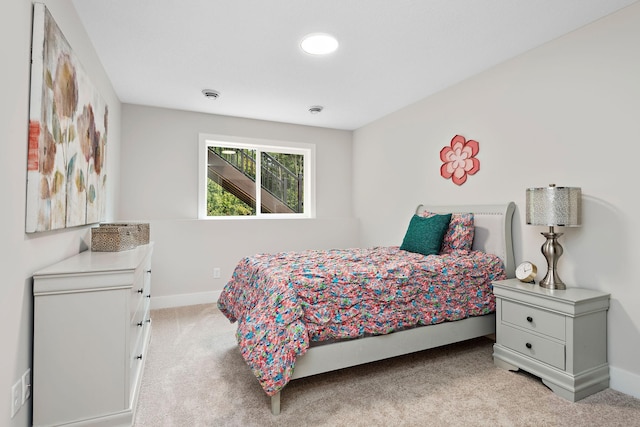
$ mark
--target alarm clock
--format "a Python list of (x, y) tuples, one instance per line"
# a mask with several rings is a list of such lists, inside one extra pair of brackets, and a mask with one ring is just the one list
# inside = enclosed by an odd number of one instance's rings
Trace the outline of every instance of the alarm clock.
[(535, 283), (535, 278), (537, 273), (537, 269), (536, 265), (528, 261), (524, 261), (516, 268), (515, 272), (516, 278), (523, 282), (528, 283)]

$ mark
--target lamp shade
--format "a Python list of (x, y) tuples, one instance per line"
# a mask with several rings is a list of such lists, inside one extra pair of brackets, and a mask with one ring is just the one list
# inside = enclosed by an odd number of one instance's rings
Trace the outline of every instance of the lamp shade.
[(557, 187), (553, 184), (547, 187), (529, 188), (526, 191), (526, 223), (532, 225), (559, 226), (566, 226), (568, 227), (581, 225), (581, 188), (577, 187)]

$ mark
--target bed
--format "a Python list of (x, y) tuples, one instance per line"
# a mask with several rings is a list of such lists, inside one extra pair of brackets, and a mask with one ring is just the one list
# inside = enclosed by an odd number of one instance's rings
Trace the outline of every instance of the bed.
[[(236, 336), (242, 355), (271, 401), (271, 410), (274, 415), (280, 414), (280, 398), (282, 390), (291, 380), (432, 348), (495, 333), (495, 301), (492, 291), (492, 281), (515, 276), (511, 226), (515, 205), (511, 203), (495, 205), (418, 206), (401, 246), (260, 254), (241, 259), (218, 301), (218, 307), (229, 320), (238, 323)], [(412, 245), (425, 241), (423, 231), (440, 233), (437, 247), (415, 249)], [(416, 224), (427, 224), (418, 234), (414, 233)]]

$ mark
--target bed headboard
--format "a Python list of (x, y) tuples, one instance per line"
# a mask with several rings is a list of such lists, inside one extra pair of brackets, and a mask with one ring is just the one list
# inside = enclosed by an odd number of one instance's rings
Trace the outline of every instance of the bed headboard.
[(474, 219), (475, 233), (472, 248), (497, 255), (502, 259), (505, 265), (505, 271), (508, 278), (515, 278), (515, 264), (512, 237), (512, 220), (515, 209), (515, 205), (512, 201), (506, 204), (486, 205), (462, 205), (440, 206), (431, 206), (419, 205), (416, 211), (418, 214), (424, 211), (439, 213), (474, 213)]

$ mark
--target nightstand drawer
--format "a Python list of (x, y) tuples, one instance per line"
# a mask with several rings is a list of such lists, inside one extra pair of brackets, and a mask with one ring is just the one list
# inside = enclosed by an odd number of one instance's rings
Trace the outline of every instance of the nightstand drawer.
[(565, 369), (565, 346), (561, 344), (521, 330), (504, 325), (502, 325), (500, 336), (500, 344), (513, 350), (520, 353), (563, 370)]
[(501, 321), (508, 323), (533, 331), (564, 341), (565, 339), (565, 316), (559, 314), (510, 301), (503, 300), (501, 308)]

